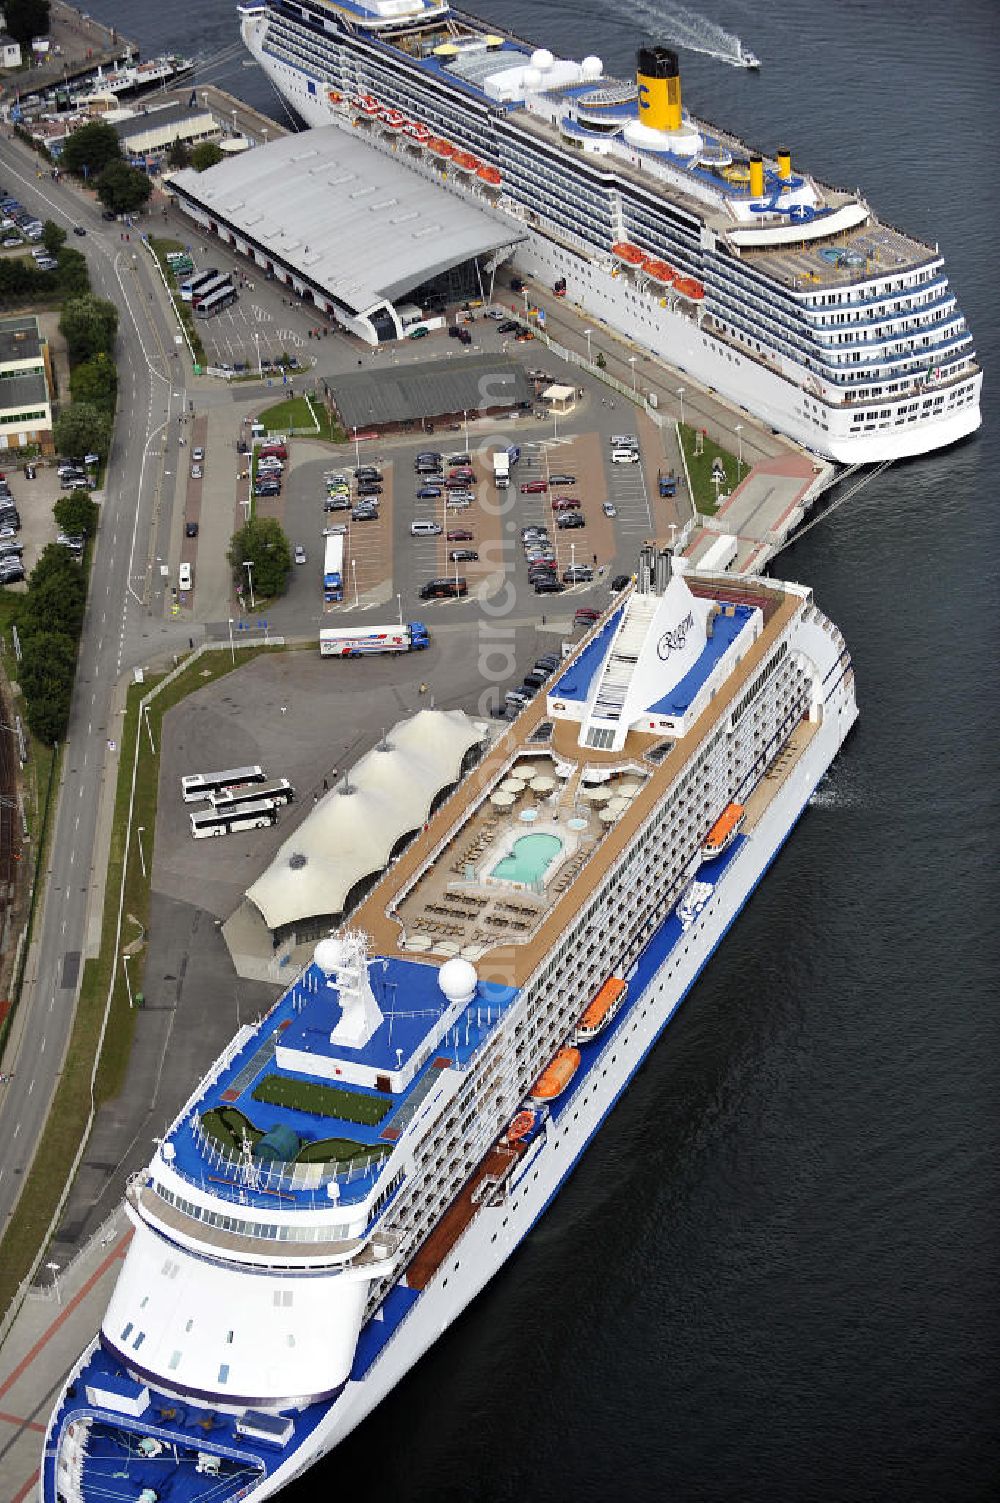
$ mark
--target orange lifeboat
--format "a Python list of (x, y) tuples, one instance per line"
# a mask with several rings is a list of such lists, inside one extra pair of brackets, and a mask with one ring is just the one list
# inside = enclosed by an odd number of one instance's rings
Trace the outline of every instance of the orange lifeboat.
[(574, 1036), (574, 1042), (578, 1044), (585, 1043), (596, 1037), (613, 1018), (621, 1007), (627, 995), (628, 983), (620, 977), (612, 977), (605, 981), (578, 1021)]
[(675, 281), (677, 273), (669, 264), (661, 260), (654, 259), (647, 261), (644, 270), (653, 280), (665, 284)]
[(673, 284), (676, 291), (682, 296), (695, 301), (704, 299), (704, 287), (698, 280), (688, 277), (677, 277)]
[(441, 138), (432, 137), (427, 140), (427, 146), (432, 153), (444, 159), (453, 157), (456, 153), (457, 148), (451, 143)]
[(457, 151), (453, 158), (453, 164), (462, 171), (472, 171), (477, 170), (480, 165), (479, 160), (471, 154), (466, 152)]
[(498, 168), (489, 164), (482, 164), (477, 171), (477, 176), (484, 182), (493, 186), (498, 186), (501, 182), (501, 173)]
[(523, 1140), (535, 1125), (538, 1114), (532, 1109), (523, 1109), (514, 1116), (507, 1129), (505, 1136), (508, 1144), (513, 1145)]
[(580, 1051), (576, 1047), (568, 1046), (561, 1049), (547, 1066), (533, 1086), (530, 1093), (530, 1100), (539, 1103), (551, 1101), (560, 1095), (570, 1083), (578, 1068), (581, 1061)]
[(742, 828), (745, 813), (744, 806), (732, 801), (725, 808), (710, 830), (703, 847), (703, 853), (707, 859), (712, 859), (722, 854), (737, 836)]
[(341, 93), (335, 90), (328, 90), (328, 99), (330, 103), (337, 104), (341, 102), (342, 98)]
[(611, 246), (611, 254), (628, 265), (639, 266), (647, 260), (645, 253), (637, 246), (629, 242), (617, 242)]

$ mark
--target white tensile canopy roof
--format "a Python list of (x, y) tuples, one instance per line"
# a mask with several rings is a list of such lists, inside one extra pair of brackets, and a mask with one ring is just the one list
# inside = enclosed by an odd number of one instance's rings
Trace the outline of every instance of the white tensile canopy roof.
[(459, 711), (423, 710), (394, 726), (385, 739), (357, 763), (348, 776), (322, 798), (314, 810), (279, 849), (270, 865), (245, 894), (272, 931), (310, 917), (341, 912), (349, 892), (359, 880), (382, 870), (399, 838), (425, 823), (434, 800), (443, 788), (458, 779), (466, 752), (485, 738), (487, 727)]

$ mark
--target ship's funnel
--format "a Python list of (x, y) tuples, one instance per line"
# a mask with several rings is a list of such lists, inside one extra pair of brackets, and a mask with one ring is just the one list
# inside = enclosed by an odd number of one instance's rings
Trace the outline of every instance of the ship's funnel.
[(752, 156), (749, 162), (749, 175), (750, 195), (754, 198), (761, 198), (764, 194), (764, 166), (761, 156)]
[(640, 48), (637, 57), (637, 78), (640, 124), (657, 131), (677, 131), (682, 125), (681, 87), (677, 54), (670, 49), (660, 46)]
[(780, 148), (777, 153), (777, 163), (778, 177), (783, 182), (788, 182), (791, 178), (792, 173), (791, 160), (791, 153), (785, 148)]

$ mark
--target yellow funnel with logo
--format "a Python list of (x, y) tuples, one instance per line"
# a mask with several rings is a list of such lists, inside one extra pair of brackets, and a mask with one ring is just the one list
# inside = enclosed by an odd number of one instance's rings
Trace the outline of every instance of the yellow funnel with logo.
[(640, 123), (654, 130), (663, 131), (680, 130), (682, 123), (681, 88), (677, 53), (667, 48), (656, 46), (639, 49), (637, 60), (637, 79)]
[(764, 194), (764, 168), (762, 158), (758, 156), (752, 156), (749, 161), (749, 181), (751, 198), (761, 198)]

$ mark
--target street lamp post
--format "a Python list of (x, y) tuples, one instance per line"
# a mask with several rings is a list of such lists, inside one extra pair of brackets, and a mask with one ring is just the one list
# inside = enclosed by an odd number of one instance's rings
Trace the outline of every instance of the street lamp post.
[(61, 1305), (61, 1295), (58, 1277), (58, 1273), (61, 1267), (59, 1263), (52, 1261), (46, 1263), (46, 1267), (52, 1274), (52, 1283), (57, 1301)]
[(142, 707), (144, 716), (151, 753), (155, 758), (156, 752), (155, 745), (152, 734), (149, 715), (149, 708), (148, 703), (143, 703)]
[(468, 434), (467, 411), (463, 409), (463, 423), (464, 433), (465, 451), (468, 452), (468, 442), (469, 444)]
[[(571, 575), (575, 575), (575, 542), (571, 542), (570, 546), (571, 552)], [(575, 577), (573, 581), (575, 583)]]
[(522, 292), (524, 303), (524, 315), (526, 322), (528, 318), (528, 291), (525, 287)]
[(228, 618), (229, 637), (233, 664), (235, 665), (235, 650), (233, 632), (233, 618)]
[(354, 598), (355, 607), (357, 608), (359, 603), (357, 578), (356, 575), (356, 561), (352, 556), (351, 560), (352, 582), (353, 582)]
[(741, 478), (742, 460), (742, 435), (743, 425), (740, 423), (736, 423), (735, 428), (738, 444), (738, 467), (737, 480), (739, 484)]
[(356, 424), (353, 428), (354, 439), (356, 455), (356, 467), (360, 469), (360, 449)]
[(122, 957), (123, 968), (130, 1009), (134, 1007), (133, 996), (128, 969), (128, 961), (130, 957), (127, 952), (122, 952)]
[(591, 347), (591, 343), (592, 331), (588, 328), (583, 331), (587, 344), (587, 357), (588, 365), (592, 364)]
[(632, 392), (634, 397), (636, 393), (636, 373), (635, 368), (637, 356), (633, 356), (628, 358), (632, 374)]
[(680, 423), (682, 427), (684, 424), (684, 411), (683, 400), (685, 392), (685, 387), (680, 387), (676, 389), (680, 405)]
[(243, 567), (247, 570), (248, 578), (248, 585), (250, 597), (250, 605), (251, 611), (255, 611), (256, 607), (252, 581), (253, 560), (244, 560)]
[(147, 879), (147, 872), (142, 841), (142, 837), (146, 827), (137, 827), (137, 842), (143, 879)]
[(396, 594), (397, 601), (399, 620), (400, 627), (403, 625), (403, 615), (401, 601), (401, 593)]

